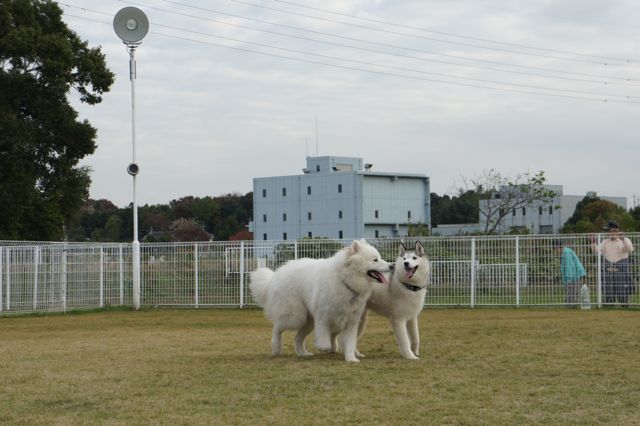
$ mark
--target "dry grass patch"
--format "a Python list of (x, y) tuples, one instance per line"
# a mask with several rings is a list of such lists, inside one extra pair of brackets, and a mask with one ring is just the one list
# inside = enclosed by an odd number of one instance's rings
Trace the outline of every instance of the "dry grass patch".
[(270, 358), (270, 325), (259, 310), (150, 310), (138, 312), (110, 312), (44, 317), (0, 318), (0, 376), (2, 380), (0, 423), (12, 424), (484, 424), (639, 424), (637, 402), (640, 398), (640, 312), (631, 310), (534, 310), (498, 309), (460, 310), (427, 310), (421, 315), (422, 359), (414, 362), (401, 359), (391, 330), (385, 319), (372, 315), (359, 349), (368, 356), (359, 364), (346, 363), (340, 354), (321, 354), (305, 360), (293, 354), (293, 333), (285, 333), (283, 356)]

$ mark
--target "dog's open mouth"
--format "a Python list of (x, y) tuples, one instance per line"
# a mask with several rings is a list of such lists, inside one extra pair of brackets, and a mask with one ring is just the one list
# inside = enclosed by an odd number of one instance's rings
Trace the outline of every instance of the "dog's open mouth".
[(406, 266), (405, 267), (405, 274), (404, 272), (405, 278), (409, 279), (413, 277), (416, 272), (418, 268), (418, 266), (413, 267), (413, 268)]
[(373, 270), (369, 270), (367, 273), (368, 276), (381, 283), (384, 284), (388, 283), (387, 279), (386, 278), (381, 272)]

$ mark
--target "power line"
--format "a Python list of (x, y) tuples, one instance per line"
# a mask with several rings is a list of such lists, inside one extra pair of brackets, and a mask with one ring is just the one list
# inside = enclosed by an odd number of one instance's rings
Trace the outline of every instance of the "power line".
[(570, 51), (556, 49), (544, 48), (522, 44), (494, 40), (439, 31), (416, 27), (389, 21), (354, 15), (316, 7), (309, 6), (294, 2), (285, 0), (274, 0), (272, 1), (291, 5), (296, 7), (308, 9), (336, 15), (370, 22), (388, 25), (424, 32), (471, 40), (499, 44), (509, 46), (570, 55), (602, 59), (616, 61), (620, 61), (628, 64), (632, 62), (631, 59), (615, 57), (587, 54)]
[[(298, 31), (316, 34), (369, 44), (437, 56), (441, 56), (451, 58), (494, 65), (498, 65), (516, 68), (570, 75), (605, 79), (604, 84), (610, 84), (610, 80), (630, 83), (632, 79), (625, 77), (608, 76), (597, 74), (591, 74), (548, 68), (506, 63), (504, 62), (473, 58), (459, 55), (446, 54), (437, 52), (372, 41), (297, 27), (270, 21), (246, 17), (241, 15), (229, 13), (170, 0), (161, 0), (163, 1), (179, 5), (193, 9), (264, 24), (282, 27)], [(214, 22), (218, 21), (200, 16), (195, 16), (151, 6), (128, 0), (119, 0), (120, 2), (162, 11), (169, 13)], [(436, 61), (430, 59), (420, 58), (426, 61)], [(255, 30), (265, 32), (268, 30)]]
[[(579, 62), (607, 66), (609, 63), (597, 62), (592, 60), (572, 58), (566, 58), (538, 53), (517, 51), (494, 47), (485, 46), (469, 43), (460, 42), (436, 38), (404, 33), (396, 31), (387, 30), (369, 26), (350, 23), (294, 12), (288, 11), (239, 0), (230, 0), (230, 1), (254, 7), (286, 14), (327, 22), (380, 32), (413, 38), (432, 41), (449, 44), (501, 52), (515, 54), (553, 59), (571, 62)], [(180, 3), (168, 0), (162, 0), (172, 3)]]
[[(558, 76), (554, 76), (522, 71), (513, 70), (459, 63), (426, 58), (398, 53), (379, 50), (343, 44), (285, 33), (258, 28), (251, 27), (235, 23), (228, 22), (216, 19), (187, 14), (151, 6), (143, 5), (151, 9), (196, 19), (204, 20), (224, 25), (275, 35), (322, 44), (381, 54), (391, 56), (455, 66), (460, 67), (486, 70), (513, 74), (533, 76), (541, 78), (591, 83), (600, 85), (617, 84), (628, 86), (640, 86), (626, 81), (624, 83), (610, 82), (603, 80), (586, 79)], [(126, 2), (132, 4), (139, 5), (138, 3), (132, 2)]]
[[(188, 38), (154, 31), (149, 32), (153, 34), (175, 39), (203, 44), (272, 57), (294, 61), (337, 68), (407, 79), (432, 82), (463, 87), (469, 87), (486, 89), (506, 92), (528, 94), (552, 97), (591, 101), (636, 104), (640, 104), (640, 102), (634, 101), (582, 96), (566, 95), (555, 93), (549, 93), (490, 86), (486, 86), (477, 84), (453, 82), (442, 80), (392, 73), (383, 71), (373, 70), (337, 64), (332, 64), (324, 62), (258, 51), (244, 48)], [(112, 23), (105, 22), (90, 18), (67, 14), (67, 16), (108, 25)], [(557, 91), (557, 89), (542, 89), (544, 90)], [(596, 94), (590, 94), (593, 96), (600, 96)]]

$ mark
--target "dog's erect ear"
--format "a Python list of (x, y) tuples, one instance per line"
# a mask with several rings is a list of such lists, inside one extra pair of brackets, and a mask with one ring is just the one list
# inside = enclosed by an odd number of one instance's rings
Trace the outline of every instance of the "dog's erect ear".
[(351, 245), (350, 248), (351, 255), (352, 254), (356, 253), (362, 248), (360, 247), (362, 240), (359, 242), (358, 240), (354, 240)]
[(426, 253), (423, 246), (420, 242), (421, 241), (416, 241), (415, 246), (415, 251), (417, 255), (422, 257), (426, 256)]
[(403, 242), (401, 242), (400, 245), (398, 255), (400, 257), (404, 256), (405, 251), (407, 250)]

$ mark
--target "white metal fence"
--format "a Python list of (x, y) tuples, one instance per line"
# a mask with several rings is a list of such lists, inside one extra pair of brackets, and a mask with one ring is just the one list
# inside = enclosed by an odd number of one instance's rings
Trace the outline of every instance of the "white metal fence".
[[(426, 302), (427, 306), (560, 306), (565, 304), (565, 289), (560, 278), (559, 256), (553, 248), (553, 240), (563, 241), (575, 251), (587, 270), (586, 282), (590, 289), (592, 303), (599, 307), (617, 303), (604, 297), (602, 258), (594, 252), (587, 235), (443, 237), (420, 238), (432, 262), (432, 272)], [(131, 244), (35, 243), (0, 241), (0, 315), (37, 312), (61, 312), (77, 309), (91, 309), (117, 305), (132, 306)], [(249, 273), (260, 263), (274, 269), (291, 259), (305, 257), (326, 258), (351, 241), (316, 239), (299, 241), (263, 241), (141, 244), (141, 304), (148, 306), (243, 307), (256, 305), (249, 291)], [(401, 239), (379, 239), (368, 241), (378, 248), (384, 258), (394, 261)], [(629, 305), (639, 305), (640, 254), (636, 249), (631, 257), (631, 273), (637, 290), (629, 295)], [(638, 250), (640, 233), (627, 234)], [(413, 244), (414, 239), (407, 239), (407, 243)]]

